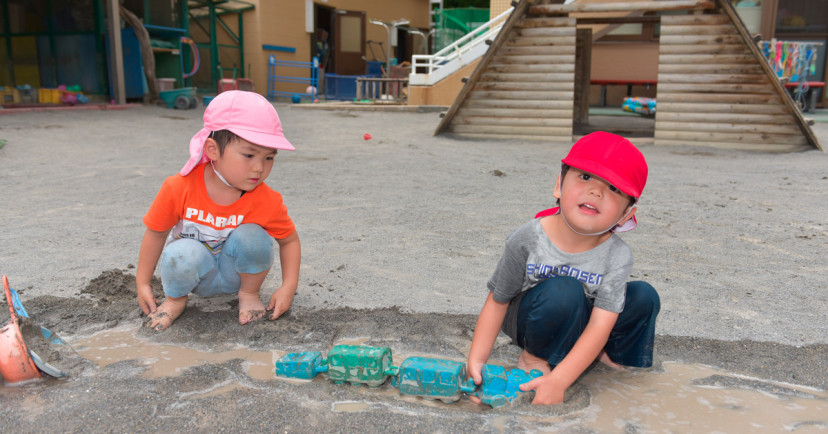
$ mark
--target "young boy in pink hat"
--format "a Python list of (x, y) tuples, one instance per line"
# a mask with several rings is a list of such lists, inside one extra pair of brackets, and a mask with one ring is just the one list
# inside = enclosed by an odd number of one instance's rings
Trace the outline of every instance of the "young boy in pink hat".
[(521, 386), (524, 391), (535, 390), (535, 404), (555, 404), (563, 401), (566, 389), (597, 359), (610, 366), (650, 367), (652, 363), (655, 321), (660, 308), (659, 296), (647, 282), (628, 282), (633, 264), (630, 248), (614, 233), (630, 230), (636, 226), (635, 213), (636, 205), (647, 180), (648, 169), (644, 157), (632, 143), (622, 137), (604, 132), (595, 132), (577, 141), (564, 159), (553, 193), (559, 206), (539, 213), (534, 220), (519, 227), (508, 235), (504, 252), (487, 286), (490, 291), (477, 321), (468, 360), (468, 373), (479, 385), (482, 367), (490, 356), (496, 338), (501, 328), (523, 351), (516, 364), (524, 370), (539, 369), (545, 374)]
[[(225, 91), (210, 102), (203, 115), (203, 128), (190, 140), (190, 159), (178, 174), (167, 178), (143, 220), (147, 228), (141, 244), (136, 275), (137, 292), (139, 305), (148, 318), (145, 325), (160, 331), (169, 327), (184, 311), (190, 294), (205, 296), (237, 293), (239, 298), (239, 323), (244, 324), (263, 317), (269, 310), (268, 319), (275, 320), (291, 306), (298, 283), (301, 255), (300, 241), (280, 194), (263, 183), (271, 172), (278, 150), (295, 150), (284, 136), (279, 117), (272, 104), (259, 94), (241, 91)], [(266, 308), (260, 298), (261, 287), (274, 261), (274, 238), (278, 244), (283, 283), (272, 295)], [(161, 280), (167, 298), (158, 306), (150, 283), (159, 258)]]

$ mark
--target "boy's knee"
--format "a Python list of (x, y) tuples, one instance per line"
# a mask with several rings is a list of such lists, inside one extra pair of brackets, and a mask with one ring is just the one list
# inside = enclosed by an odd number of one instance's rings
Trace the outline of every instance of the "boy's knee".
[(274, 258), (274, 240), (261, 226), (254, 224), (243, 224), (236, 228), (228, 238), (227, 244), (224, 249), (229, 255), (235, 258), (236, 267), (236, 271), (240, 273), (255, 274), (269, 269), (272, 265)]
[(200, 242), (190, 239), (180, 239), (171, 243), (164, 249), (161, 259), (159, 269), (166, 296), (179, 297), (186, 295), (196, 287), (200, 281), (210, 270), (213, 263), (212, 255)]
[(179, 239), (166, 246), (163, 251), (160, 264), (161, 270), (165, 270), (169, 273), (188, 273), (194, 269), (198, 269), (205, 256), (207, 257), (211, 256), (203, 244), (195, 240), (189, 239)]
[(653, 314), (657, 314), (660, 310), (660, 298), (654, 287), (648, 283), (643, 281), (633, 281), (627, 283), (627, 303), (632, 304), (636, 306), (648, 308)]
[(237, 252), (249, 252), (252, 254), (260, 254), (263, 252), (271, 252), (273, 249), (274, 240), (261, 226), (254, 224), (244, 224), (239, 226), (232, 232), (228, 238), (226, 247)]

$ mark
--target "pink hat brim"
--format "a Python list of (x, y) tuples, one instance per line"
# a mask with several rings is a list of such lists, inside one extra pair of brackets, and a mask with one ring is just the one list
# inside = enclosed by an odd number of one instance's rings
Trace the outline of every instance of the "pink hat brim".
[(257, 145), (269, 148), (294, 151), (295, 149), (291, 143), (281, 134), (273, 134), (247, 130), (235, 127), (229, 128), (229, 130), (240, 137), (247, 141)]
[[(232, 128), (230, 131), (247, 141), (257, 145), (275, 149), (292, 150), (296, 150), (291, 143), (282, 135), (264, 133), (246, 130), (238, 128)], [(200, 164), (205, 163), (210, 159), (203, 152), (204, 145), (211, 132), (208, 128), (203, 128), (192, 137), (189, 146), (190, 158), (180, 171), (180, 175), (185, 176)]]

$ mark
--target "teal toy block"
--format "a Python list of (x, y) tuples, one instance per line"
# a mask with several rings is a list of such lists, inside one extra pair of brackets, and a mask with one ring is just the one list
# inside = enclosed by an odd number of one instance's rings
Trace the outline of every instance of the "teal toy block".
[(518, 369), (506, 370), (503, 366), (485, 364), (481, 370), (482, 381), (478, 390), (473, 394), (479, 397), (482, 402), (491, 406), (494, 408), (505, 405), (515, 399), (519, 393), (523, 393), (519, 388), (519, 386), (536, 378), (542, 376), (542, 371), (534, 369), (528, 373), (524, 370)]
[(319, 373), (328, 371), (328, 367), (325, 363), (325, 359), (322, 357), (321, 352), (299, 352), (297, 353), (288, 353), (281, 357), (275, 364), (276, 375), (282, 377), (306, 379), (312, 379)]
[(428, 399), (438, 399), (446, 403), (454, 402), (460, 399), (463, 392), (474, 392), (475, 386), (472, 379), (466, 380), (466, 367), (465, 363), (449, 360), (420, 357), (409, 357), (401, 365), (396, 376), (392, 377), (392, 386), (397, 387), (401, 394), (418, 396)]

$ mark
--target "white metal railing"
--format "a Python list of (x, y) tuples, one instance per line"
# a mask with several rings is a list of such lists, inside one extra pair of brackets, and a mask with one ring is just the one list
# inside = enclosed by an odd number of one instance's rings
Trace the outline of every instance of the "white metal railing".
[(415, 85), (433, 85), (468, 64), (485, 54), (489, 46), (485, 41), (493, 40), (500, 30), (509, 15), (515, 9), (512, 7), (475, 29), (451, 44), (431, 55), (412, 55), (412, 65), (408, 84)]

